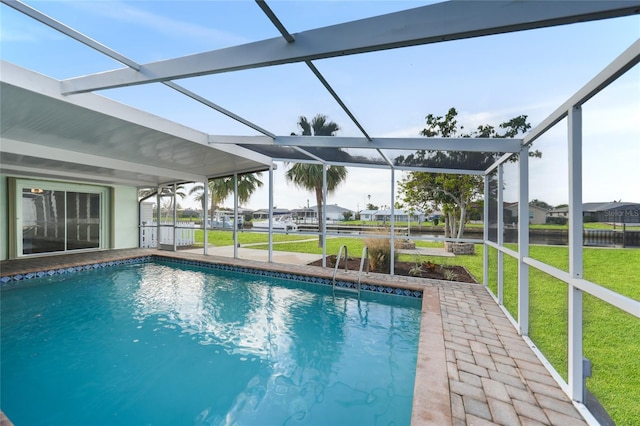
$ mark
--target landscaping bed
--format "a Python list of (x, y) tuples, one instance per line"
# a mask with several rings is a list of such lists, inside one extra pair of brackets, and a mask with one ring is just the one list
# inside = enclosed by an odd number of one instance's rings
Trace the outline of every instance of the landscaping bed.
[[(439, 264), (427, 261), (419, 263), (413, 262), (402, 262), (396, 261), (394, 267), (394, 275), (409, 276), (459, 282), (472, 283), (476, 284), (477, 282), (464, 267), (460, 266)], [(348, 271), (358, 271), (360, 267), (361, 258), (349, 257), (347, 267)], [(327, 256), (327, 266), (334, 268), (336, 255)], [(312, 266), (322, 266), (322, 259), (308, 264)], [(371, 268), (369, 272), (384, 273), (388, 273), (388, 271), (379, 271)], [(340, 269), (344, 270), (344, 260), (340, 261)]]

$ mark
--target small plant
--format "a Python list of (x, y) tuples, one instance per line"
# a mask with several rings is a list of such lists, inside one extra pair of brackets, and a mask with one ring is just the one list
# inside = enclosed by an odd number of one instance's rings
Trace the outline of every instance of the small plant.
[(421, 265), (417, 264), (418, 265), (414, 265), (408, 272), (411, 276), (418, 277), (416, 276), (421, 276), (423, 272)]
[(407, 272), (412, 276), (421, 276), (423, 271), (419, 256), (416, 256), (415, 261), (415, 265)]
[[(391, 258), (391, 240), (382, 238), (370, 238), (363, 240), (368, 248), (370, 266), (373, 271), (388, 273), (390, 272)], [(398, 257), (399, 253), (396, 249), (395, 253), (395, 261)]]
[(422, 266), (426, 269), (430, 271), (434, 271), (438, 266), (438, 265), (428, 260), (424, 262), (423, 262)]
[(457, 279), (458, 277), (456, 273), (451, 269), (445, 269), (443, 275), (444, 273), (444, 276), (445, 280), (452, 281), (458, 280)]

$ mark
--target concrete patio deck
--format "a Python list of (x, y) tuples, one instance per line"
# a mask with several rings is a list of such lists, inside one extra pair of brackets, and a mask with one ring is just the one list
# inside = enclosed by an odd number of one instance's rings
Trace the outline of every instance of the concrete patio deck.
[[(422, 316), (413, 406), (412, 425), (582, 425), (587, 424), (578, 410), (564, 393), (531, 349), (517, 333), (505, 315), (482, 285), (458, 283), (371, 273), (365, 281), (388, 286), (423, 290)], [(13, 260), (0, 262), (0, 276), (12, 276), (16, 274), (150, 255), (156, 255), (319, 276), (330, 277), (334, 270), (298, 264), (270, 263), (185, 252), (171, 252), (148, 249), (130, 249)], [(341, 279), (355, 280), (355, 272), (338, 274)]]

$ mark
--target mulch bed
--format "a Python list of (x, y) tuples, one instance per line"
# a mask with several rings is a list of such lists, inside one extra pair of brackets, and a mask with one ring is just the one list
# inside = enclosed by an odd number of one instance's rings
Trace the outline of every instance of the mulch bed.
[[(394, 271), (395, 275), (418, 277), (469, 283), (478, 283), (463, 266), (445, 266), (429, 262), (422, 263), (419, 271), (415, 271), (416, 263), (412, 262), (395, 262)], [(347, 267), (349, 271), (359, 271), (361, 258), (355, 258), (349, 257)], [(336, 255), (327, 256), (327, 266), (334, 267)], [(322, 259), (308, 264), (312, 266), (322, 266)], [(344, 270), (344, 261), (340, 261), (340, 269)], [(388, 273), (371, 269), (370, 272)], [(446, 272), (448, 270), (452, 271), (450, 273)], [(452, 277), (451, 273), (455, 274)]]

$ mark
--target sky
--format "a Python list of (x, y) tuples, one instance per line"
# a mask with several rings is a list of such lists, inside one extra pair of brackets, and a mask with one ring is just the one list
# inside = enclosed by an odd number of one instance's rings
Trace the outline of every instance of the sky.
[[(635, 16), (314, 61), (317, 67), (369, 133), (375, 137), (418, 137), (428, 114), (444, 115), (451, 106), (459, 109), (459, 121), (468, 131), (482, 124), (496, 125), (523, 113), (534, 127), (640, 37), (640, 17)], [(276, 37), (280, 35), (254, 1), (204, 1), (26, 1), (33, 7), (138, 62), (145, 63)], [(360, 132), (303, 63), (179, 80), (180, 84), (273, 133), (285, 136), (297, 131), (298, 117), (324, 114), (340, 126), (339, 136), (361, 136)], [(584, 137), (583, 198), (585, 202), (622, 200), (640, 203), (640, 65), (634, 68), (583, 106)], [(59, 79), (116, 69), (122, 65), (0, 4), (0, 55), (2, 59)], [(101, 91), (99, 94), (213, 135), (256, 135), (254, 131), (159, 84)], [(358, 1), (271, 1), (267, 2), (290, 33), (425, 5), (425, 1)], [(534, 144), (544, 155), (530, 162), (530, 197), (556, 205), (568, 202), (567, 131), (565, 119)], [(392, 195), (389, 170), (349, 168), (347, 181), (328, 197), (328, 203), (360, 211), (368, 202), (378, 206), (391, 205)], [(315, 204), (315, 195), (286, 182), (284, 175), (288, 165), (280, 163), (274, 175), (274, 206), (291, 209)], [(268, 174), (263, 172), (264, 187), (256, 192), (244, 207), (255, 209), (268, 207)], [(505, 201), (515, 201), (518, 187), (515, 164), (505, 167), (506, 185)], [(181, 200), (182, 207), (198, 207), (192, 199)], [(398, 171), (396, 182), (405, 176)]]

